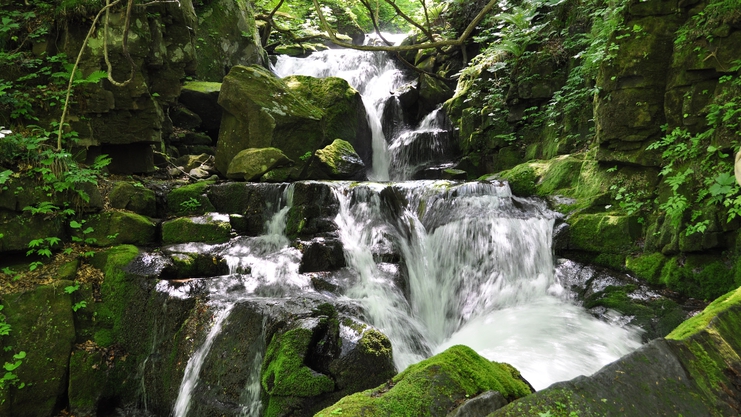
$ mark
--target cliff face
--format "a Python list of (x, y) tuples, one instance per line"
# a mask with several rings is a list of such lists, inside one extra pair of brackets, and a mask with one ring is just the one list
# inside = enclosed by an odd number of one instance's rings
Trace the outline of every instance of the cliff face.
[[(100, 8), (81, 1), (78, 5), (48, 5), (44, 8), (19, 5), (4, 6), (4, 13), (12, 18), (14, 23), (35, 30), (32, 51), (25, 51), (27, 43), (13, 42), (5, 36), (1, 40), (24, 55), (26, 60), (49, 61), (52, 71), (62, 67), (58, 62), (73, 62), (82, 48), (82, 54), (79, 66), (81, 80), (109, 69), (113, 79), (120, 83), (130, 80), (125, 86), (115, 86), (104, 77), (102, 81), (81, 83), (75, 90), (67, 121), (79, 137), (74, 146), (87, 150), (89, 160), (101, 153), (112, 155), (113, 160), (109, 168), (113, 173), (151, 173), (154, 169), (154, 150), (164, 150), (164, 145), (173, 129), (170, 115), (177, 102), (183, 82), (191, 77), (217, 82), (236, 64), (266, 64), (267, 60), (259, 40), (251, 6), (247, 1), (199, 1), (196, 9), (191, 0), (143, 5), (135, 4), (128, 16), (126, 7), (119, 5), (100, 17), (95, 29), (86, 41), (91, 22)], [(48, 103), (31, 101), (30, 106), (39, 125), (59, 120), (62, 106), (50, 107)], [(7, 113), (0, 115), (4, 125), (26, 124), (34, 119), (13, 113), (13, 102), (8, 102)], [(25, 65), (21, 71), (10, 71), (11, 93), (16, 86), (20, 94), (28, 87), (23, 79), (29, 75)], [(30, 12), (35, 18), (23, 20)]]
[(501, 176), (512, 181), (515, 192), (547, 196), (560, 195), (576, 199), (570, 202), (560, 199), (553, 203), (569, 216), (570, 233), (557, 250), (563, 255), (626, 270), (650, 282), (663, 285), (692, 297), (711, 299), (741, 284), (737, 251), (739, 189), (733, 180), (732, 157), (739, 145), (741, 30), (741, 13), (736, 2), (719, 0), (679, 1), (626, 1), (616, 2), (562, 2), (553, 6), (525, 4), (500, 13), (496, 20), (505, 22), (495, 37), (483, 30), (479, 38), (490, 42), (462, 74), (455, 97), (445, 105), (460, 129), (460, 146), (466, 155), (458, 166), (472, 177), (505, 170)]

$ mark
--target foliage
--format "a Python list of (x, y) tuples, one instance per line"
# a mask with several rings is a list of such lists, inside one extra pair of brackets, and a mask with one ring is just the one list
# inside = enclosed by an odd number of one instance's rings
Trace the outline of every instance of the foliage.
[[(19, 381), (17, 375), (13, 372), (22, 365), (22, 361), (26, 356), (26, 351), (20, 351), (13, 355), (13, 363), (6, 362), (3, 366), (4, 372), (0, 379), (0, 391), (11, 385), (15, 386), (19, 389), (22, 389), (25, 385), (25, 383)], [(12, 330), (12, 327), (7, 323), (5, 315), (1, 313), (4, 306), (0, 303), (0, 337), (8, 336)], [(7, 351), (13, 348), (6, 345), (5, 350)]]
[[(741, 131), (741, 98), (738, 94), (741, 89), (741, 60), (735, 62), (732, 71), (737, 75), (721, 77), (720, 83), (728, 83), (728, 87), (707, 107), (707, 128), (695, 133), (684, 127), (675, 127), (659, 140), (649, 145), (648, 150), (662, 150), (663, 165), (660, 175), (664, 177), (664, 184), (670, 189), (670, 194), (666, 200), (660, 204), (659, 208), (666, 213), (674, 227), (680, 227), (683, 221), (689, 220), (685, 230), (686, 235), (704, 232), (710, 223), (709, 219), (701, 219), (703, 214), (702, 207), (726, 207), (728, 222), (741, 215), (741, 190), (735, 180), (733, 169), (732, 150), (738, 148), (738, 140), (733, 140), (729, 146), (718, 145), (718, 135), (731, 135), (737, 137)], [(696, 194), (694, 202), (688, 197)], [(692, 209), (689, 216), (685, 215)]]

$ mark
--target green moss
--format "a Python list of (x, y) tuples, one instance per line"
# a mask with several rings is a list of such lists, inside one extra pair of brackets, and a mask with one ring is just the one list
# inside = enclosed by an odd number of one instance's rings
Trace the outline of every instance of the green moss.
[(518, 398), (529, 394), (530, 390), (525, 383), (520, 380), (510, 366), (488, 361), (466, 346), (454, 346), (444, 352), (410, 367), (395, 377), (388, 383), (373, 389), (351, 395), (317, 413), (317, 416), (326, 417), (337, 414), (348, 415), (383, 416), (418, 416), (444, 415), (457, 405), (458, 401), (475, 396), (487, 390), (496, 390), (509, 399)]
[(658, 337), (663, 337), (684, 321), (685, 313), (681, 307), (674, 301), (662, 298), (657, 300), (631, 297), (631, 295), (637, 288), (633, 285), (621, 286), (609, 286), (603, 290), (593, 294), (584, 300), (584, 307), (590, 309), (599, 306), (618, 311), (624, 315), (632, 317), (631, 324), (636, 325), (645, 330), (644, 340), (651, 340)]
[(182, 88), (202, 93), (218, 93), (222, 87), (220, 82), (194, 81), (190, 81), (184, 83)]
[(733, 274), (733, 269), (729, 267), (721, 257), (714, 255), (698, 255), (675, 256), (667, 261), (661, 271), (660, 283), (687, 296), (709, 300), (717, 297), (735, 287), (735, 278)]
[(98, 319), (103, 330), (96, 331), (95, 335), (101, 337), (101, 342), (110, 345), (121, 341), (126, 336), (121, 332), (124, 326), (123, 315), (136, 290), (131, 285), (127, 280), (123, 268), (136, 258), (139, 252), (135, 246), (125, 245), (115, 247), (103, 252), (97, 253), (92, 260), (93, 265), (102, 270), (105, 278), (101, 284), (101, 296), (103, 302), (95, 306)]
[[(112, 211), (90, 216), (82, 228), (76, 231), (76, 236), (81, 239), (95, 239), (92, 244), (96, 246), (105, 246), (129, 244), (141, 246), (151, 244), (155, 241), (156, 231), (156, 226), (154, 222), (148, 218), (135, 213), (120, 211)], [(92, 228), (92, 232), (87, 234), (81, 232), (88, 227)]]
[(683, 340), (705, 329), (716, 316), (728, 310), (741, 304), (741, 287), (721, 296), (715, 300), (703, 310), (703, 312), (685, 321), (670, 333), (667, 337), (667, 339)]
[(168, 213), (176, 216), (195, 215), (199, 215), (208, 212), (215, 211), (214, 207), (206, 195), (207, 189), (214, 181), (203, 181), (173, 189), (167, 196), (167, 201)]
[(392, 347), (390, 341), (384, 334), (377, 330), (371, 328), (364, 332), (358, 343), (361, 352), (365, 354), (371, 354), (375, 356), (391, 356), (392, 352)]
[(231, 224), (227, 221), (220, 221), (206, 216), (202, 217), (192, 218), (182, 217), (162, 223), (162, 240), (164, 244), (173, 244), (191, 242), (222, 243), (229, 240), (231, 233)]
[(311, 329), (297, 328), (282, 334), (274, 336), (269, 345), (262, 365), (261, 382), (263, 388), (271, 397), (276, 396), (312, 397), (334, 390), (334, 383), (332, 379), (325, 375), (317, 373), (303, 363), (313, 334)]
[(520, 196), (528, 196), (536, 194), (536, 186), (538, 179), (535, 169), (529, 164), (521, 164), (509, 170), (501, 172), (499, 176), (508, 182), (513, 194)]
[(583, 161), (570, 157), (560, 157), (550, 161), (549, 165), (543, 174), (542, 179), (538, 185), (538, 195), (551, 195), (555, 193), (566, 195), (570, 195), (574, 194), (573, 190), (577, 187)]
[(641, 226), (635, 216), (618, 216), (602, 213), (595, 214), (582, 214), (572, 217), (571, 222), (570, 248), (603, 254), (624, 254), (636, 249), (635, 242), (641, 235)]
[(653, 253), (649, 254), (645, 254), (635, 257), (626, 257), (626, 268), (630, 271), (637, 277), (655, 284), (659, 282), (661, 271), (666, 261), (666, 257), (660, 253)]

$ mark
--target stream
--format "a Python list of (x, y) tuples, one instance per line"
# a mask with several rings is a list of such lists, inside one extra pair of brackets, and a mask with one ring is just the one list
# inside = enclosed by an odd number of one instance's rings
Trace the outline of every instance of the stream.
[[(230, 274), (205, 281), (214, 318), (203, 343), (189, 360), (172, 415), (181, 417), (189, 415), (193, 391), (198, 389), (200, 369), (235, 304), (248, 300), (285, 299), (311, 293), (335, 302), (359, 306), (365, 320), (390, 337), (397, 371), (457, 344), (466, 344), (488, 359), (513, 364), (536, 389), (581, 375), (588, 375), (640, 346), (640, 331), (616, 320), (598, 320), (573, 301), (573, 294), (560, 283), (552, 246), (554, 224), (559, 215), (549, 210), (543, 201), (515, 197), (505, 182), (460, 182), (441, 180), (409, 180), (423, 171), (448, 166), (450, 132), (443, 114), (437, 109), (413, 126), (385, 130), (381, 119), (400, 88), (411, 82), (394, 62), (382, 53), (332, 49), (303, 58), (278, 57), (274, 70), (279, 75), (342, 76), (362, 94), (373, 135), (373, 166), (367, 183), (321, 182), (340, 205), (334, 220), (347, 266), (331, 274), (339, 289), (335, 292), (320, 291), (312, 285), (312, 274), (300, 273), (301, 252), (292, 245), (285, 232), (287, 213), (292, 205), (295, 185), (275, 184), (271, 215), (262, 236), (233, 238), (229, 243), (212, 248), (229, 262)], [(251, 375), (241, 397), (242, 416), (261, 415), (259, 376), (262, 353), (255, 353)], [(161, 291), (177, 291), (164, 283)]]

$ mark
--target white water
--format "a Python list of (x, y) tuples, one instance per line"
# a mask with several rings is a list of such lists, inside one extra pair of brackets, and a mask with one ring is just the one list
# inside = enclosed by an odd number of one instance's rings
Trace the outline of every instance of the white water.
[(333, 76), (343, 78), (361, 94), (366, 111), (369, 125), (372, 131), (373, 165), (372, 169), (369, 173), (369, 178), (374, 181), (389, 181), (390, 156), (387, 147), (387, 141), (383, 133), (380, 119), (386, 99), (396, 90), (407, 82), (402, 72), (393, 60), (385, 53), (343, 49), (332, 49), (315, 53), (306, 58), (296, 58), (283, 55), (279, 55), (273, 69), (278, 76), (283, 77), (291, 75), (304, 75), (322, 78)]
[(230, 304), (225, 307), (215, 312), (212, 326), (204, 342), (189, 360), (187, 365), (176, 402), (173, 409), (173, 413), (174, 417), (183, 417), (187, 416), (191, 403), (191, 396), (198, 383), (199, 374), (206, 357), (210, 351), (211, 347), (216, 336), (220, 333), (223, 322), (228, 316), (234, 304)]
[[(366, 184), (355, 187), (351, 193), (338, 192), (342, 210), (337, 219), (348, 262), (360, 275), (360, 281), (348, 292), (348, 296), (361, 302), (372, 323), (386, 333), (392, 341), (396, 366), (400, 369), (456, 344), (467, 344), (489, 359), (512, 363), (537, 390), (554, 382), (592, 373), (605, 365), (640, 346), (639, 331), (599, 321), (571, 302), (556, 279), (551, 245), (554, 218), (540, 206), (532, 205), (526, 210), (515, 208), (508, 186), (500, 184), (455, 184), (431, 181), (397, 184), (397, 192), (410, 202), (396, 222), (389, 222), (380, 193), (382, 185)], [(373, 261), (373, 249), (389, 237), (397, 242), (406, 263), (409, 282), (409, 302), (383, 267)]]

